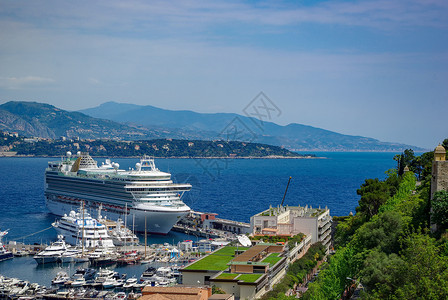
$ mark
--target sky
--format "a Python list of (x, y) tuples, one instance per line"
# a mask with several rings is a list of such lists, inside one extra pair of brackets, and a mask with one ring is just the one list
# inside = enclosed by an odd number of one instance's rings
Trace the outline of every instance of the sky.
[(190, 110), (207, 113), (228, 112), (243, 114), (243, 110), (260, 92), (264, 92), (280, 111), (271, 121), (283, 125), (298, 123), (326, 129), (345, 134), (367, 136), (384, 141), (404, 143), (431, 149), (448, 136), (446, 117), (448, 112), (448, 0), (307, 1), (75, 1), (42, 1), (0, 0), (0, 104), (14, 100), (45, 102), (67, 110), (78, 110), (97, 106), (108, 101), (146, 105), (175, 110)]

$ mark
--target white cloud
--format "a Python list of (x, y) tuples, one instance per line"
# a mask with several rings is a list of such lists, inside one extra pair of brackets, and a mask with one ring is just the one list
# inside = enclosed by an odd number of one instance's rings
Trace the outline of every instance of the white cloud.
[(95, 78), (89, 78), (88, 80), (91, 84), (96, 85), (102, 84), (101, 83), (101, 81)]
[(42, 77), (34, 76), (25, 76), (23, 77), (0, 77), (0, 86), (7, 89), (23, 89), (32, 87), (45, 86), (46, 86), (55, 82), (55, 80), (51, 78)]
[(25, 23), (32, 23), (38, 20), (37, 27), (63, 31), (86, 30), (107, 35), (117, 35), (125, 32), (143, 36), (165, 33), (175, 36), (177, 31), (179, 35), (199, 33), (212, 33), (217, 27), (237, 25), (244, 31), (244, 25), (268, 26), (262, 30), (274, 30), (270, 27), (295, 26), (305, 23), (328, 24), (381, 28), (386, 29), (412, 26), (447, 27), (446, 17), (448, 10), (447, 1), (396, 0), (340, 1), (328, 1), (316, 2), (310, 5), (303, 5), (299, 2), (284, 3), (278, 2), (268, 2), (260, 4), (237, 1), (119, 1), (79, 2), (59, 1), (29, 2), (25, 5), (19, 1), (15, 2), (0, 0), (0, 14), (7, 20), (13, 15)]
[[(360, 1), (323, 1), (304, 6), (301, 2), (282, 2), (162, 1), (28, 1), (0, 1), (0, 75), (0, 96), (4, 99), (45, 99), (62, 108), (80, 109), (111, 100), (154, 105), (166, 108), (211, 112), (215, 110), (239, 112), (260, 90), (264, 91), (284, 109), (283, 123), (301, 122), (356, 134), (378, 132), (378, 119), (386, 116), (391, 119), (389, 111), (408, 107), (412, 109), (400, 123), (407, 124), (408, 119), (416, 120), (431, 113), (419, 104), (422, 99), (434, 99), (436, 107), (446, 107), (448, 58), (446, 54), (447, 42), (436, 37), (446, 37), (448, 2), (432, 0)], [(305, 39), (299, 34), (308, 29)]]

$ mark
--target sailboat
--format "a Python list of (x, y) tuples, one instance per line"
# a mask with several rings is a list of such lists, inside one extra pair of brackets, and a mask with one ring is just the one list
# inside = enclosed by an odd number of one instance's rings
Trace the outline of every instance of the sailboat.
[(145, 250), (143, 259), (139, 262), (142, 264), (144, 264), (152, 262), (153, 258), (154, 257), (149, 257), (147, 254), (147, 234), (146, 219), (146, 215), (145, 217), (145, 248), (144, 248)]

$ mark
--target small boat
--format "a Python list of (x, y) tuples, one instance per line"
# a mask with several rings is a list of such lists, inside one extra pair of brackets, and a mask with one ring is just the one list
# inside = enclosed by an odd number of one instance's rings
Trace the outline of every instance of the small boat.
[(119, 246), (125, 246), (138, 245), (139, 241), (138, 237), (129, 229), (125, 225), (122, 219), (120, 217), (116, 222), (109, 220), (103, 219), (100, 213), (98, 219), (101, 223), (106, 225), (108, 229), (108, 233), (113, 242), (114, 245)]
[(73, 248), (69, 248), (66, 252), (62, 253), (61, 258), (62, 263), (72, 263), (70, 262), (79, 263), (88, 262), (89, 260), (89, 258), (85, 255), (83, 255), (83, 253), (82, 249), (81, 249), (77, 247)]
[(61, 271), (57, 273), (56, 277), (52, 280), (52, 284), (55, 285), (63, 284), (70, 279), (70, 278), (66, 272), (62, 271)]
[(14, 254), (15, 257), (21, 257), (26, 256), (30, 254), (30, 252), (25, 249), (18, 249)]
[(50, 245), (33, 257), (39, 265), (40, 264), (62, 262), (62, 254), (67, 251), (70, 247), (70, 246), (66, 244), (62, 235), (58, 235), (58, 241), (55, 242)]
[(73, 278), (77, 278), (81, 277), (87, 280), (93, 279), (96, 273), (96, 270), (91, 268), (78, 268), (73, 276)]
[(123, 286), (123, 288), (133, 288), (134, 286), (137, 282), (137, 278), (133, 277), (130, 277), (132, 278), (127, 279)]
[(151, 266), (150, 265), (142, 274), (140, 280), (142, 282), (146, 280), (151, 280), (156, 273), (157, 269)]
[(124, 300), (128, 297), (127, 296), (126, 293), (122, 292), (120, 292), (115, 295), (115, 299)]
[(121, 287), (125, 284), (125, 280), (123, 279), (116, 279), (115, 286), (116, 287)]
[(117, 256), (116, 252), (113, 249), (104, 247), (105, 248), (101, 247), (100, 248), (96, 248), (94, 252), (93, 252), (88, 255), (90, 262), (94, 265), (102, 265), (109, 264), (113, 263)]
[(139, 298), (143, 295), (140, 293), (135, 293), (132, 291), (127, 295), (127, 299), (130, 300), (134, 300)]
[(148, 285), (151, 286), (151, 282), (149, 281), (145, 281), (141, 283), (135, 283), (133, 287), (136, 289), (141, 289)]
[(106, 268), (100, 268), (97, 274), (98, 277), (111, 277), (116, 273), (112, 270), (110, 270)]
[(86, 281), (84, 277), (77, 277), (71, 284), (72, 287), (80, 287), (86, 284)]
[(107, 289), (108, 288), (114, 288), (117, 281), (116, 279), (112, 278), (108, 278), (103, 282), (102, 286)]

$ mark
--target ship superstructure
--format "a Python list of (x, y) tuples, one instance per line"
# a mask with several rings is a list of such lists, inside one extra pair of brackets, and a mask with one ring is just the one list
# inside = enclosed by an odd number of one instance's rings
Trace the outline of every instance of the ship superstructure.
[(55, 221), (52, 225), (58, 232), (60, 234), (64, 236), (66, 242), (72, 245), (80, 246), (84, 245), (85, 248), (108, 247), (114, 247), (114, 243), (108, 233), (106, 226), (90, 216), (83, 208), (79, 208), (79, 212), (70, 211), (69, 215), (65, 215), (59, 220)]
[(80, 206), (80, 202), (84, 202), (87, 210), (98, 210), (101, 206), (111, 220), (116, 220), (121, 217), (127, 218), (128, 224), (132, 223), (137, 232), (145, 232), (145, 218), (147, 232), (166, 234), (178, 220), (189, 213), (190, 208), (182, 202), (181, 197), (184, 192), (191, 190), (191, 185), (187, 183), (174, 183), (171, 179), (171, 174), (163, 172), (156, 168), (153, 158), (145, 156), (135, 165), (135, 169), (121, 170), (118, 163), (113, 163), (107, 159), (99, 168), (97, 162), (87, 153), (78, 152), (77, 156), (72, 156), (70, 152), (61, 161), (49, 162), (45, 175), (45, 192), (47, 207), (55, 215), (62, 216), (68, 211)]
[(13, 258), (13, 253), (7, 250), (3, 244), (2, 242), (2, 238), (9, 233), (7, 229), (6, 231), (0, 232), (0, 261), (2, 261), (8, 259)]

